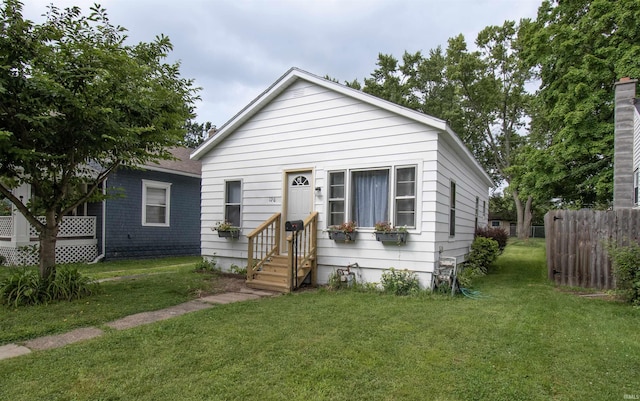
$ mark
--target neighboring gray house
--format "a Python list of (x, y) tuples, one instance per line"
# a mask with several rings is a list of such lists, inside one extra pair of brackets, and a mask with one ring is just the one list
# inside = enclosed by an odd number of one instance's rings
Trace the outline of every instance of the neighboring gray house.
[[(281, 277), (299, 263), (297, 276), (301, 281), (311, 272), (312, 281), (326, 282), (336, 269), (352, 265), (359, 280), (379, 282), (382, 271), (391, 267), (416, 271), (422, 286), (429, 287), (435, 267), (441, 257), (450, 257), (462, 262), (467, 254), (477, 225), (487, 225), (486, 205), (492, 181), (459, 138), (444, 121), (400, 106), (293, 67), (192, 153), (192, 159), (202, 161), (201, 247), (203, 256), (216, 259), (221, 267), (228, 268), (233, 264), (249, 267), (248, 284), (256, 287), (291, 290), (300, 283), (293, 276)], [(374, 225), (383, 220), (394, 226), (406, 226), (407, 240), (385, 243), (374, 231)], [(357, 221), (357, 240), (349, 242), (329, 239), (328, 227), (350, 221)], [(304, 220), (304, 229), (297, 238), (299, 260), (295, 263), (285, 221)], [(222, 220), (239, 227), (242, 235), (236, 240), (222, 238), (211, 229)]]
[[(180, 255), (196, 255), (200, 253), (200, 163), (189, 159), (191, 149), (175, 148), (170, 151), (178, 160), (163, 160), (158, 163), (150, 163), (138, 169), (122, 168), (111, 174), (104, 183), (106, 190), (121, 195), (101, 202), (79, 206), (72, 214), (63, 218), (57, 243), (56, 256), (57, 263), (67, 263), (96, 260), (153, 257)], [(0, 216), (0, 254), (6, 258), (8, 264), (37, 264), (37, 255), (27, 249), (38, 244), (36, 231), (15, 208), (10, 216)], [(29, 185), (23, 185), (15, 190), (16, 195), (28, 199), (31, 195)]]

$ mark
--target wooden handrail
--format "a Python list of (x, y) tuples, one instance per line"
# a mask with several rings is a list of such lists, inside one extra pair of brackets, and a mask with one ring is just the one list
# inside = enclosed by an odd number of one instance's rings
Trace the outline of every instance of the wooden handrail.
[(304, 221), (303, 229), (292, 234), (296, 236), (296, 244), (298, 260), (297, 269), (294, 273), (295, 259), (293, 241), (293, 235), (287, 237), (289, 256), (288, 282), (290, 283), (291, 291), (301, 284), (296, 282), (299, 270), (308, 264), (311, 266), (312, 284), (315, 285), (317, 278), (317, 238), (318, 212), (312, 212)]
[(279, 254), (280, 250), (281, 222), (281, 213), (276, 213), (247, 235), (248, 240), (247, 271), (247, 282), (252, 281), (256, 271), (260, 270), (266, 261), (271, 257)]

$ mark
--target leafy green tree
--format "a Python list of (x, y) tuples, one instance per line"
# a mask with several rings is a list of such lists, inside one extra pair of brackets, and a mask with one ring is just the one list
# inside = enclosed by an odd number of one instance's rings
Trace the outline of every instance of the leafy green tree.
[(519, 25), (509, 20), (501, 26), (489, 26), (479, 33), (476, 40), (478, 51), (470, 51), (462, 34), (449, 40), (446, 54), (440, 48), (430, 51), (426, 58), (420, 52), (413, 54), (405, 52), (401, 63), (391, 55), (379, 55), (377, 68), (365, 82), (365, 92), (446, 120), (479, 161), (498, 182), (504, 180), (509, 184), (518, 214), (518, 231), (520, 237), (526, 237), (529, 231), (533, 198), (526, 191), (526, 187), (516, 180), (519, 170), (513, 168), (518, 153), (526, 141), (525, 125), (530, 98), (524, 87), (532, 74), (520, 61)]
[[(21, 2), (15, 0), (5, 0), (0, 11), (0, 178), (0, 193), (14, 204), (39, 233), (40, 275), (49, 280), (55, 273), (55, 249), (57, 233), (63, 216), (82, 203), (99, 199), (102, 192), (97, 190), (108, 174), (120, 166), (130, 166), (170, 157), (167, 148), (178, 144), (184, 136), (183, 123), (192, 117), (192, 103), (196, 98), (197, 88), (193, 88), (193, 82), (180, 77), (178, 64), (168, 64), (163, 61), (173, 46), (163, 34), (150, 43), (125, 44), (125, 29), (111, 24), (104, 9), (97, 6), (91, 7), (90, 16), (83, 16), (78, 7), (61, 10), (51, 5), (45, 23), (37, 24), (23, 18)], [(30, 184), (34, 198), (22, 200), (13, 195), (11, 189), (21, 184)], [(44, 214), (44, 223), (36, 218)]]
[(563, 204), (573, 207), (593, 206), (606, 208), (611, 203), (613, 183), (614, 82), (625, 76), (640, 77), (640, 3), (636, 0), (576, 0), (572, 1), (544, 1), (539, 9), (537, 18), (523, 33), (523, 59), (534, 68), (541, 83), (536, 99), (532, 120), (531, 148), (527, 150), (524, 183), (541, 196), (562, 198)]
[(185, 124), (184, 129), (185, 127), (186, 133), (182, 141), (183, 146), (190, 148), (195, 148), (199, 146), (208, 136), (209, 131), (216, 128), (212, 123), (208, 121), (204, 123), (198, 123), (193, 120), (188, 120)]

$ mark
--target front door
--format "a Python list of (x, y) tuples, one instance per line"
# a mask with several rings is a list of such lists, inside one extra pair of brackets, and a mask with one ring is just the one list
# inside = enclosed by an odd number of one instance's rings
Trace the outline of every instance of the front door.
[[(312, 177), (312, 171), (304, 171), (302, 172), (291, 172), (287, 174), (287, 190), (286, 221), (297, 220), (303, 220), (309, 216), (313, 210), (313, 191), (311, 183)], [(286, 253), (286, 246), (284, 250)]]

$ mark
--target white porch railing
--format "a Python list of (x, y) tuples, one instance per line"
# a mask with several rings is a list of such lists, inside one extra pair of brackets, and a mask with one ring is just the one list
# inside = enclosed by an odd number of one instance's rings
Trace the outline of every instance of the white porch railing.
[[(96, 232), (96, 216), (64, 216), (59, 228), (58, 238), (67, 238), (88, 237), (95, 238)], [(30, 237), (37, 237), (38, 233), (34, 226), (30, 226)], [(45, 217), (39, 215), (38, 220), (44, 223)]]

